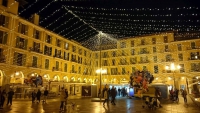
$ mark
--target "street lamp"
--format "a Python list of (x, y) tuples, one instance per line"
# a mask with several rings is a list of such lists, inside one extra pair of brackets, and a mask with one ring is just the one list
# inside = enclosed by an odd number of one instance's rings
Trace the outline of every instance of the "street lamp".
[(167, 70), (171, 70), (173, 72), (174, 82), (174, 88), (176, 88), (175, 81), (175, 77), (174, 73), (175, 75), (175, 70), (179, 70), (181, 68), (178, 64), (176, 67), (174, 63), (171, 63), (170, 66), (166, 66), (165, 69)]

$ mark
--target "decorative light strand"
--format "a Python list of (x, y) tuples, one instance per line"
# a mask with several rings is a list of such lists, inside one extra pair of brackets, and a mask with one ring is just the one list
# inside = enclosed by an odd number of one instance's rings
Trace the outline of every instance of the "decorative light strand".
[(51, 17), (56, 13), (60, 11), (62, 8), (59, 9), (54, 11), (53, 13), (42, 20), (39, 22), (42, 23), (46, 20)]
[(73, 31), (77, 31), (75, 30), (79, 29), (85, 25), (86, 24), (84, 24), (80, 25), (79, 27), (77, 27), (66, 34), (63, 36), (66, 36), (73, 32)]
[(39, 14), (48, 7), (53, 3), (57, 1), (58, 0), (52, 0), (51, 2), (47, 4), (47, 5), (37, 12), (37, 14)]
[(73, 17), (68, 20), (64, 22), (64, 23), (53, 29), (53, 31), (57, 30), (57, 29), (66, 24), (70, 21), (74, 19), (76, 17)]
[(59, 34), (67, 30), (68, 30), (81, 21), (78, 21), (76, 22), (72, 25), (70, 27), (66, 28), (58, 33)]
[(25, 11), (30, 8), (40, 0), (36, 0), (35, 2), (31, 4), (26, 8), (19, 12), (19, 15)]

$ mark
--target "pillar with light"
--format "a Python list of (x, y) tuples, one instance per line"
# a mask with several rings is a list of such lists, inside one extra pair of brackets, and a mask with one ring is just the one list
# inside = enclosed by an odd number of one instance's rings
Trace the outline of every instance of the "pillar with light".
[[(101, 95), (101, 91), (102, 79), (102, 74), (106, 74), (107, 72), (107, 70), (105, 69), (99, 68), (101, 69), (96, 70), (96, 73), (100, 75), (100, 95)], [(100, 101), (102, 97), (100, 96)]]
[(176, 89), (175, 75), (175, 70), (179, 70), (181, 67), (178, 65), (173, 64), (175, 63), (171, 63), (170, 66), (166, 66), (165, 69), (168, 70), (172, 71), (173, 72), (174, 84), (174, 88)]

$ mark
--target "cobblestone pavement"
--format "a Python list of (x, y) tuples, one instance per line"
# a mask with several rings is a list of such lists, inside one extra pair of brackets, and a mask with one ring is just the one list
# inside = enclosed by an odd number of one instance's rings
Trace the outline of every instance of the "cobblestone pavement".
[[(182, 97), (178, 97), (180, 98), (179, 104), (171, 102), (172, 101), (162, 101), (163, 108), (159, 108), (155, 110), (151, 110), (147, 108), (142, 108), (142, 102), (140, 99), (134, 98), (130, 99), (123, 97), (118, 97), (116, 100), (116, 105), (108, 104), (110, 105), (105, 105), (105, 108), (102, 104), (102, 102), (91, 102), (91, 98), (71, 99), (68, 100), (71, 102), (75, 102), (77, 105), (77, 109), (76, 113), (200, 113), (200, 109), (193, 103), (189, 97), (188, 98), (188, 106), (184, 105)], [(59, 113), (59, 106), (60, 104), (59, 99), (49, 99), (46, 104), (40, 103), (33, 103), (33, 105), (31, 101), (14, 100), (12, 106), (8, 106), (4, 105), (4, 107), (0, 112), (1, 113)], [(69, 113), (69, 109), (68, 112), (66, 110), (64, 113)]]

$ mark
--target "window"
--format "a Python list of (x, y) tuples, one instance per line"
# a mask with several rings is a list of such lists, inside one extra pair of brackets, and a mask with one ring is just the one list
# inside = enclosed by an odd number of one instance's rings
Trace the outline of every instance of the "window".
[(50, 44), (51, 44), (52, 40), (52, 37), (50, 35), (46, 35), (46, 42)]
[(141, 45), (145, 45), (145, 39), (141, 39)]
[(135, 73), (136, 71), (136, 67), (132, 67), (132, 73)]
[(13, 64), (16, 65), (21, 66), (25, 66), (26, 62), (26, 55), (24, 54), (19, 53), (15, 52), (14, 55)]
[(67, 63), (65, 63), (64, 68), (64, 72), (67, 72)]
[(1, 14), (0, 17), (0, 26), (7, 27), (8, 28), (9, 21), (9, 17), (5, 16)]
[(36, 67), (37, 69), (37, 65), (38, 59), (36, 56), (33, 56), (32, 63), (32, 67)]
[(168, 45), (165, 45), (165, 52), (169, 52)]
[(125, 75), (126, 74), (126, 70), (123, 66), (122, 68), (122, 75)]
[(75, 52), (76, 54), (76, 46), (72, 46), (72, 52)]
[(196, 45), (195, 42), (191, 42), (191, 47), (192, 49), (196, 49)]
[(82, 55), (82, 49), (79, 49), (79, 53), (78, 51), (79, 55)]
[(135, 49), (131, 49), (131, 55), (135, 55)]
[(78, 74), (81, 74), (81, 67), (79, 65)]
[(137, 57), (133, 58), (130, 58), (130, 63), (132, 64), (136, 64), (137, 62)]
[(17, 37), (16, 40), (16, 47), (22, 49), (27, 49), (27, 41), (29, 40), (19, 37)]
[(59, 39), (57, 39), (56, 44), (56, 46), (61, 47), (61, 40)]
[(112, 59), (112, 64), (114, 67), (116, 63), (115, 60), (116, 59)]
[(156, 53), (157, 51), (156, 47), (153, 47), (153, 53)]
[(45, 69), (49, 69), (49, 59), (45, 59)]
[(182, 51), (182, 45), (181, 44), (177, 44), (178, 50), (178, 51)]
[(62, 58), (61, 57), (61, 50), (55, 49), (55, 53), (54, 57)]
[(108, 61), (107, 60), (103, 60), (103, 66), (108, 66)]
[(59, 70), (59, 63), (60, 62), (56, 61), (56, 65), (55, 69), (58, 70)]
[(112, 53), (112, 57), (116, 57), (116, 51), (113, 51)]
[(168, 62), (173, 61), (172, 56), (173, 55), (169, 54), (167, 55), (166, 56), (166, 62)]
[(28, 26), (24, 24), (23, 25), (20, 21), (19, 25), (18, 32), (22, 34), (27, 35), (28, 31)]
[(190, 55), (190, 60), (195, 60), (200, 59), (199, 52), (191, 52)]
[(121, 42), (120, 45), (121, 48), (126, 48), (126, 42)]
[(168, 43), (168, 36), (164, 36), (164, 43)]
[(131, 41), (131, 47), (134, 47), (134, 41)]
[(8, 0), (2, 0), (2, 5), (6, 7), (7, 7), (8, 3)]
[(191, 63), (191, 72), (200, 72), (200, 63)]
[(39, 39), (40, 39), (40, 31), (39, 31), (35, 29), (34, 30), (34, 36), (33, 34), (34, 38)]
[(95, 53), (95, 59), (98, 59), (98, 53)]
[(156, 44), (156, 38), (152, 38), (152, 44)]
[(88, 55), (87, 54), (87, 53), (84, 49), (84, 56)]
[(118, 70), (116, 69), (118, 68), (111, 68), (111, 75), (117, 75)]
[(181, 73), (185, 72), (184, 68), (184, 64), (180, 64), (178, 65), (182, 68), (180, 68), (180, 73)]
[(50, 56), (52, 55), (52, 47), (45, 46), (44, 49), (44, 54)]
[(4, 54), (3, 56), (3, 50), (4, 49), (0, 48), (0, 63), (4, 63), (6, 61), (5, 56)]
[(179, 54), (178, 55), (179, 61), (183, 61), (183, 54), (181, 53)]
[(159, 72), (158, 67), (158, 65), (154, 65), (154, 73), (158, 74), (157, 73)]
[(65, 42), (64, 48), (67, 50), (69, 49), (69, 43)]
[(122, 50), (122, 56), (125, 56), (126, 54), (124, 50)]
[(7, 39), (8, 37), (7, 32), (0, 31), (0, 44), (7, 44)]
[(64, 53), (64, 58), (65, 60), (69, 60), (69, 53), (65, 52)]
[(153, 60), (155, 64), (157, 61), (157, 56), (153, 56)]
[(33, 51), (38, 52), (40, 52), (40, 43), (33, 42)]

